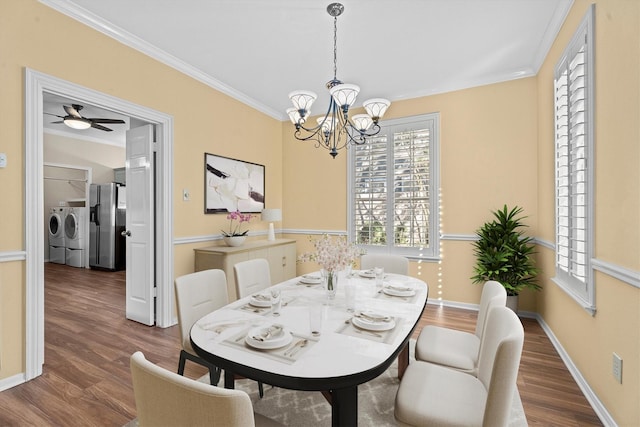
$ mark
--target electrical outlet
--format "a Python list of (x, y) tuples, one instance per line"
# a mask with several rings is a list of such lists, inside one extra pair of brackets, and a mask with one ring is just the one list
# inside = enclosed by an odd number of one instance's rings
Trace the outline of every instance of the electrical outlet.
[(183, 189), (183, 201), (189, 201), (190, 199), (190, 193), (188, 189)]
[(614, 378), (620, 383), (622, 383), (622, 358), (619, 356), (614, 352), (613, 354), (613, 358), (612, 371)]

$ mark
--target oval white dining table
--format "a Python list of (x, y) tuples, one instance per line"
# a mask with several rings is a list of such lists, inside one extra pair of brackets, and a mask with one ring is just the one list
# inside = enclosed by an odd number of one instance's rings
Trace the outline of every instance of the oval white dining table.
[[(321, 285), (304, 285), (298, 277), (273, 286), (281, 291), (282, 304), (279, 315), (275, 316), (269, 307), (262, 308), (249, 305), (250, 297), (243, 298), (204, 316), (192, 327), (190, 336), (193, 347), (199, 356), (225, 370), (225, 388), (233, 388), (235, 375), (237, 375), (282, 388), (322, 392), (332, 406), (332, 426), (357, 426), (358, 385), (368, 382), (383, 373), (398, 356), (400, 374), (409, 362), (408, 342), (427, 303), (428, 287), (425, 282), (411, 277), (391, 274), (386, 276), (387, 283), (415, 289), (415, 295), (392, 296), (376, 288), (375, 280), (364, 278), (354, 272), (350, 278), (340, 277), (336, 298), (328, 305), (326, 293)], [(279, 325), (292, 334), (292, 341), (281, 349), (263, 350), (254, 348), (244, 341), (248, 331), (274, 324)], [(396, 326), (387, 331), (373, 331), (356, 327), (352, 321), (353, 315), (368, 311), (389, 316)], [(321, 335), (313, 336), (310, 329), (310, 316), (314, 309), (322, 313)], [(356, 305), (354, 313), (347, 311), (344, 286), (354, 286), (356, 290)], [(270, 288), (261, 292), (266, 295)]]

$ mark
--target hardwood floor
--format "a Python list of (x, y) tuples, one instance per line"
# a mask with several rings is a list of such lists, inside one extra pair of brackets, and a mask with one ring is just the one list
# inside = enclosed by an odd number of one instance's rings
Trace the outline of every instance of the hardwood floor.
[[(129, 370), (129, 356), (137, 350), (143, 351), (148, 359), (172, 371), (176, 371), (180, 347), (178, 326), (164, 329), (145, 326), (125, 319), (125, 283), (124, 272), (113, 273), (82, 269), (47, 263), (45, 267), (45, 363), (42, 376), (0, 393), (0, 426), (122, 426), (135, 417), (135, 406)], [(518, 386), (527, 418), (531, 426), (598, 426), (602, 425), (537, 322), (531, 319), (523, 319), (525, 330), (525, 342), (519, 374)], [(416, 333), (426, 324), (435, 324), (470, 331), (474, 331), (476, 315), (471, 311), (428, 305)], [(206, 373), (205, 369), (189, 362), (184, 374), (195, 379)]]

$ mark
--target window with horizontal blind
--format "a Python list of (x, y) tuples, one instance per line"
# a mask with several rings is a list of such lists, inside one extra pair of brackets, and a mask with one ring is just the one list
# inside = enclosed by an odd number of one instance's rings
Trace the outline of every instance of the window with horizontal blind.
[(593, 275), (591, 265), (593, 234), (593, 149), (594, 142), (593, 125), (593, 36), (592, 32), (593, 8), (591, 8), (556, 66), (554, 77), (555, 123), (556, 252), (556, 275), (553, 280), (589, 311), (595, 312)]
[(348, 208), (348, 230), (350, 239), (365, 248), (370, 253), (382, 252), (393, 253), (416, 258), (437, 258), (439, 245), (438, 224), (439, 152), (439, 113), (430, 114), (381, 122), (381, 132), (374, 137), (368, 138), (364, 145), (351, 145), (348, 154), (349, 193)]

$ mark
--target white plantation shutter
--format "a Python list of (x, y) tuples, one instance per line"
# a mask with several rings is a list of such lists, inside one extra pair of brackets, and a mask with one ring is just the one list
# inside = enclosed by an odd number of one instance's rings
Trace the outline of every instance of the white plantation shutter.
[(556, 189), (556, 276), (554, 280), (590, 311), (594, 311), (594, 291), (590, 265), (593, 236), (592, 226), (593, 210), (593, 75), (592, 8), (585, 18), (556, 66), (554, 80), (555, 117)]
[(376, 136), (368, 139), (366, 144), (349, 147), (349, 234), (351, 239), (371, 252), (391, 252), (415, 257), (428, 258), (437, 258), (438, 238), (437, 232), (438, 146), (438, 113), (389, 121), (381, 123), (382, 131)]

